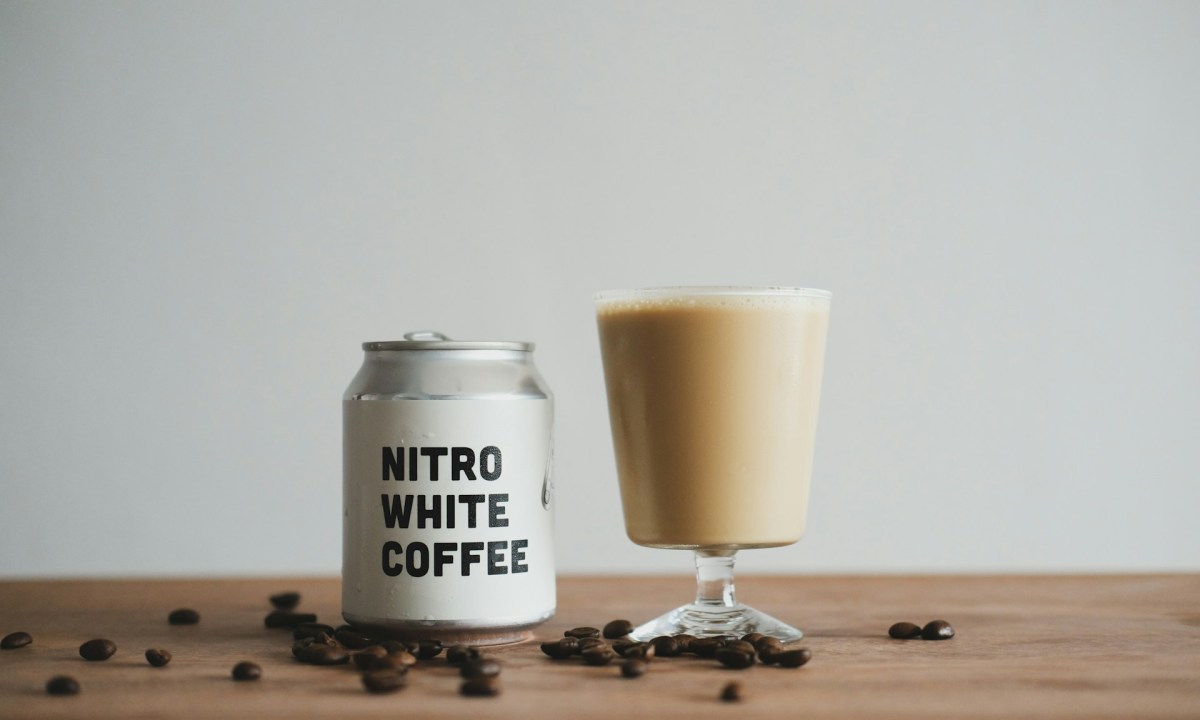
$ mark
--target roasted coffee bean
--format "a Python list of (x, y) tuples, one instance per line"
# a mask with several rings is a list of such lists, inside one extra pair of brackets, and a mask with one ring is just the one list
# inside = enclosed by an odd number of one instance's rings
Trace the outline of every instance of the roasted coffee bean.
[(379, 661), (388, 655), (387, 651), (380, 645), (372, 645), (351, 656), (352, 661), (359, 670), (368, 670), (379, 665)]
[(624, 657), (626, 651), (631, 648), (640, 646), (642, 644), (635, 640), (627, 638), (622, 638), (614, 641), (611, 645), (612, 649), (620, 656)]
[(294, 653), (295, 657), (302, 662), (315, 665), (335, 665), (347, 663), (349, 659), (349, 655), (343, 647), (315, 642), (302, 648), (298, 653)]
[(607, 648), (609, 647), (601, 638), (585, 638), (577, 641), (577, 649), (575, 650), (575, 654), (582, 655), (583, 652), (590, 649), (598, 647), (603, 647)]
[(69, 676), (56, 676), (48, 680), (44, 688), (48, 694), (57, 696), (72, 695), (79, 693), (80, 689), (79, 683), (73, 678)]
[(736, 702), (741, 700), (743, 696), (740, 683), (734, 682), (729, 682), (723, 687), (719, 696), (720, 700), (727, 702)]
[(600, 638), (601, 632), (598, 628), (584, 626), (565, 631), (563, 636), (574, 637), (579, 639), (590, 638)]
[(760, 651), (766, 648), (782, 649), (783, 643), (776, 638), (768, 636), (764, 636), (752, 643), (756, 651)]
[(767, 636), (757, 632), (754, 632), (743, 635), (739, 640), (752, 644), (750, 645), (755, 645), (758, 641)]
[[(480, 658), (482, 655), (480, 650), (475, 647), (464, 645), (454, 645), (446, 650), (446, 659), (448, 664), (455, 665), (459, 665), (470, 660)], [(558, 644), (556, 643), (542, 643), (543, 646), (549, 644)], [(571, 655), (569, 651), (565, 657)], [(545, 652), (544, 646), (542, 651)]]
[(83, 643), (79, 648), (79, 653), (85, 660), (94, 661), (103, 661), (108, 659), (116, 652), (117, 648), (115, 644), (111, 640), (97, 638)]
[(541, 651), (546, 655), (554, 659), (566, 659), (572, 657), (578, 648), (578, 644), (573, 645), (565, 645), (560, 642), (544, 642), (540, 644)]
[(623, 619), (618, 619), (610, 622), (605, 625), (602, 632), (604, 638), (613, 639), (620, 638), (628, 635), (633, 630), (633, 626), (630, 621)]
[(716, 638), (697, 638), (690, 643), (689, 648), (690, 652), (702, 658), (713, 658), (717, 650), (724, 645), (724, 641)]
[(680, 653), (691, 653), (691, 643), (698, 639), (694, 636), (689, 634), (684, 633), (682, 634), (673, 635), (678, 645)]
[(811, 660), (812, 654), (808, 648), (797, 648), (774, 653), (772, 657), (772, 662), (784, 668), (797, 668), (802, 666)]
[(269, 600), (272, 606), (278, 609), (285, 610), (292, 610), (300, 603), (301, 597), (300, 592), (290, 591), (275, 594), (270, 596)]
[(167, 650), (159, 648), (153, 648), (145, 650), (145, 657), (148, 663), (155, 667), (162, 667), (168, 664), (172, 659), (172, 654)]
[(417, 660), (416, 656), (406, 650), (397, 650), (386, 655), (377, 666), (378, 667), (385, 665), (399, 669), (401, 668), (406, 669), (416, 664)]
[(680, 654), (680, 648), (679, 643), (673, 636), (661, 636), (653, 638), (650, 642), (654, 645), (656, 657), (672, 657)]
[(404, 651), (407, 652), (411, 652), (409, 644), (397, 640), (387, 639), (379, 640), (377, 644), (385, 649), (389, 653)]
[(18, 631), (6, 635), (0, 642), (0, 648), (5, 649), (15, 649), (27, 646), (32, 643), (32, 638), (29, 633)]
[(440, 641), (434, 640), (426, 640), (420, 642), (415, 656), (420, 660), (428, 660), (437, 657), (443, 650), (443, 645)]
[(644, 675), (647, 669), (647, 664), (644, 660), (633, 658), (627, 658), (621, 664), (621, 673), (624, 678), (636, 678)]
[(200, 616), (198, 612), (189, 608), (181, 608), (173, 611), (169, 614), (168, 619), (169, 624), (174, 625), (194, 625), (199, 622)]
[(501, 664), (496, 660), (484, 657), (482, 657), (465, 663), (460, 666), (460, 676), (464, 678), (487, 677), (491, 677), (499, 675), (502, 669)]
[(723, 647), (723, 649), (731, 649), (752, 655), (756, 653), (756, 648), (751, 643), (740, 640), (734, 640), (726, 643)]
[(362, 673), (361, 680), (364, 687), (368, 692), (379, 694), (393, 692), (401, 689), (406, 686), (406, 675), (392, 670), (374, 670)]
[(474, 677), (464, 680), (460, 687), (460, 694), (464, 696), (485, 697), (494, 696), (498, 695), (500, 691), (498, 678), (494, 676), (490, 677)]
[(606, 645), (601, 645), (586, 649), (581, 654), (584, 661), (587, 665), (600, 666), (609, 664), (616, 658), (616, 654), (611, 648)]
[(656, 647), (651, 643), (646, 642), (644, 643), (639, 643), (636, 647), (629, 649), (623, 657), (648, 661), (652, 660), (656, 655)]
[(310, 613), (298, 613), (287, 610), (274, 610), (264, 617), (264, 625), (269, 628), (292, 628), (303, 623), (313, 623), (317, 622), (317, 615)]
[(892, 639), (911, 639), (920, 637), (922, 633), (922, 627), (913, 623), (907, 622), (898, 622), (889, 627), (888, 633)]
[(232, 669), (231, 674), (234, 681), (255, 681), (261, 678), (262, 672), (260, 666), (255, 663), (247, 661), (243, 661), (236, 664)]
[(744, 669), (753, 665), (755, 661), (755, 656), (751, 653), (743, 650), (726, 647), (723, 647), (716, 650), (715, 657), (723, 666), (735, 669)]
[(954, 637), (954, 630), (948, 622), (943, 620), (934, 620), (926, 624), (921, 632), (921, 638), (925, 640), (946, 640)]
[(326, 624), (313, 622), (307, 622), (298, 624), (293, 627), (293, 638), (298, 639), (306, 637), (314, 637), (321, 633), (325, 633), (331, 637), (335, 634), (335, 628)]
[(582, 649), (579, 639), (572, 637), (564, 637), (557, 640), (558, 644), (564, 648), (567, 648), (571, 650), (572, 654), (578, 655)]
[(350, 629), (335, 630), (334, 636), (337, 641), (345, 647), (351, 649), (361, 649), (377, 643), (374, 639), (358, 631)]

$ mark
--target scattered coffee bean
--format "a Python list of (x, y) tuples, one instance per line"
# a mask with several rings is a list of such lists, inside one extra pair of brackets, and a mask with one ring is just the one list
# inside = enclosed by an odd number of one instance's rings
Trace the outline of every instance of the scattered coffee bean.
[(742, 636), (740, 639), (745, 642), (755, 645), (760, 640), (767, 636), (757, 632), (753, 632)]
[(287, 610), (292, 610), (300, 603), (301, 597), (300, 592), (291, 591), (274, 594), (270, 596), (269, 600), (272, 606), (278, 609)]
[(379, 694), (397, 691), (406, 686), (406, 674), (388, 670), (374, 670), (362, 673), (361, 680), (364, 687), (368, 692)]
[(73, 678), (69, 676), (56, 676), (48, 680), (44, 688), (48, 694), (57, 696), (74, 695), (79, 693), (80, 689), (79, 683)]
[(27, 646), (33, 642), (30, 633), (18, 631), (6, 635), (0, 642), (0, 648), (5, 649), (15, 649)]
[(402, 651), (411, 653), (416, 649), (416, 645), (396, 640), (384, 639), (377, 643), (389, 653), (401, 652)]
[(310, 613), (298, 613), (287, 610), (275, 610), (264, 617), (264, 625), (269, 628), (292, 628), (303, 623), (313, 623), (317, 622), (317, 615)]
[(168, 664), (172, 659), (172, 654), (167, 650), (159, 648), (153, 648), (145, 650), (145, 657), (149, 664), (155, 667), (162, 667)]
[(908, 622), (897, 622), (890, 627), (888, 631), (889, 636), (894, 639), (911, 639), (920, 637), (922, 633), (921, 626)]
[(654, 645), (656, 657), (672, 657), (680, 654), (680, 648), (679, 643), (673, 636), (661, 636), (653, 638), (650, 642)]
[(386, 657), (388, 654), (387, 650), (381, 645), (372, 645), (351, 656), (352, 661), (359, 670), (368, 670), (373, 668), (380, 664), (379, 661)]
[(325, 633), (332, 637), (335, 633), (335, 629), (327, 624), (312, 622), (297, 623), (293, 628), (293, 638), (298, 639), (306, 637), (314, 637), (321, 633)]
[(627, 658), (621, 664), (621, 673), (624, 678), (636, 678), (644, 675), (647, 669), (647, 664), (644, 660), (633, 658)]
[(397, 669), (406, 669), (413, 666), (417, 663), (417, 658), (411, 653), (406, 650), (398, 650), (389, 653), (376, 664), (376, 667), (388, 666)]
[(633, 626), (630, 621), (622, 619), (618, 619), (610, 622), (605, 625), (602, 632), (604, 638), (613, 639), (624, 637), (628, 635), (633, 630)]
[(736, 702), (741, 700), (743, 696), (740, 683), (734, 682), (729, 682), (723, 687), (719, 696), (720, 700), (727, 702)]
[(608, 645), (601, 644), (601, 645), (588, 648), (581, 653), (583, 659), (588, 665), (599, 666), (610, 664), (616, 658), (616, 654)]
[(494, 676), (490, 677), (475, 677), (464, 680), (460, 687), (460, 694), (464, 696), (485, 697), (496, 696), (500, 693), (498, 678)]
[(638, 641), (627, 638), (622, 638), (614, 641), (611, 645), (612, 648), (619, 656), (624, 657), (626, 652), (631, 648), (638, 647), (642, 644)]
[(294, 654), (299, 661), (309, 664), (318, 665), (335, 665), (347, 663), (349, 659), (349, 655), (343, 647), (313, 642)]
[(655, 658), (656, 654), (656, 647), (651, 643), (646, 642), (644, 643), (639, 643), (636, 647), (629, 649), (623, 657), (634, 659), (639, 659), (649, 661)]
[(576, 654), (581, 655), (586, 651), (593, 648), (600, 647), (608, 648), (609, 647), (601, 638), (586, 638), (577, 641), (578, 645), (577, 646)]
[(419, 643), (416, 656), (420, 660), (428, 660), (437, 657), (443, 650), (443, 645), (440, 641), (434, 640), (426, 640)]
[(723, 649), (730, 649), (752, 655), (756, 653), (756, 650), (755, 646), (748, 642), (741, 640), (734, 640), (726, 643), (723, 647)]
[(566, 659), (572, 657), (578, 648), (578, 643), (571, 645), (566, 645), (561, 642), (544, 642), (540, 644), (541, 651), (546, 655), (554, 659)]
[(108, 659), (116, 652), (117, 648), (115, 644), (110, 640), (98, 638), (83, 643), (79, 648), (79, 653), (85, 660), (94, 661), (103, 661)]
[(260, 666), (255, 663), (247, 661), (243, 661), (236, 664), (233, 668), (231, 674), (234, 681), (255, 681), (261, 678), (262, 672)]
[(678, 634), (673, 636), (677, 642), (680, 653), (691, 653), (691, 644), (699, 638), (689, 634), (684, 633), (682, 634)]
[(773, 654), (772, 661), (785, 668), (797, 668), (802, 666), (811, 660), (812, 654), (808, 648), (797, 648), (799, 649), (787, 650)]
[[(449, 664), (454, 665), (459, 665), (470, 660), (482, 657), (480, 650), (475, 647), (464, 645), (454, 645), (447, 649), (446, 654), (446, 659)], [(548, 644), (557, 645), (557, 643), (542, 643), (544, 652), (546, 651), (544, 646)], [(569, 651), (562, 657), (567, 657), (572, 653)]]
[(727, 647), (721, 647), (715, 652), (715, 657), (723, 666), (735, 669), (744, 669), (753, 665), (755, 661), (755, 656), (751, 652), (747, 652), (743, 650)]
[(697, 638), (690, 643), (689, 648), (690, 652), (702, 658), (713, 658), (717, 650), (724, 645), (724, 641), (716, 638)]
[(198, 623), (200, 619), (199, 613), (195, 610), (188, 608), (181, 608), (173, 611), (169, 614), (168, 619), (169, 624), (174, 625), (194, 625)]
[(493, 677), (499, 675), (502, 668), (501, 664), (496, 660), (483, 657), (465, 663), (460, 666), (460, 674), (462, 678)]
[(954, 637), (954, 630), (948, 622), (943, 620), (934, 620), (926, 624), (920, 633), (923, 640), (946, 640)]
[(377, 643), (374, 639), (354, 629), (339, 629), (335, 631), (334, 637), (343, 646), (350, 649), (361, 649)]
[(584, 626), (565, 631), (563, 636), (574, 637), (578, 639), (591, 638), (600, 638), (601, 632), (598, 628)]

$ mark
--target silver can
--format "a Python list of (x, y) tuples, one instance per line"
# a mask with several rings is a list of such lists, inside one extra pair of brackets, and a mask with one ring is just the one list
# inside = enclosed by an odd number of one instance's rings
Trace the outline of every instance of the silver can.
[(394, 637), (480, 644), (515, 642), (531, 636), (530, 629), (553, 616), (556, 606), (551, 475), (553, 399), (532, 361), (532, 342), (455, 342), (438, 333), (408, 333), (402, 341), (364, 343), (365, 361), (343, 396), (343, 616), (348, 623)]

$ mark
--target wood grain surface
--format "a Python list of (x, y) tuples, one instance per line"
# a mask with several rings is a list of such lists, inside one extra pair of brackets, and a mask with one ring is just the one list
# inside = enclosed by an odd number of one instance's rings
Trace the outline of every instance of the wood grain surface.
[[(641, 679), (622, 679), (616, 666), (590, 667), (578, 661), (550, 661), (533, 642), (486, 651), (504, 662), (500, 697), (460, 698), (456, 670), (439, 658), (416, 666), (405, 689), (390, 695), (365, 694), (353, 666), (317, 667), (300, 664), (290, 656), (291, 632), (263, 628), (269, 594), (292, 589), (304, 594), (300, 608), (338, 625), (339, 583), (336, 579), (13, 581), (0, 583), (0, 636), (23, 629), (35, 638), (29, 647), (0, 651), (0, 717), (163, 718), (389, 717), (566, 718), (660, 717), (951, 718), (980, 717), (1094, 718), (1200, 718), (1200, 575), (1141, 575), (1133, 576), (739, 577), (739, 598), (805, 629), (814, 660), (800, 670), (760, 666), (740, 671), (721, 668), (714, 661), (688, 657), (655, 660)], [(622, 618), (641, 621), (687, 599), (692, 581), (685, 577), (559, 578), (559, 614), (536, 633), (544, 640), (561, 636), (564, 629)], [(890, 640), (885, 631), (895, 621), (924, 622), (940, 617), (953, 623), (956, 638), (939, 642)], [(86, 662), (78, 656), (78, 645), (96, 636), (114, 640), (119, 651), (107, 662)], [(83, 687), (76, 697), (47, 696), (45, 681), (57, 674), (73, 675)], [(229, 670), (242, 659), (262, 665), (263, 679), (253, 683), (232, 682)], [(196, 608), (202, 619), (196, 626), (170, 626), (166, 615), (178, 607)], [(735, 706), (716, 700), (721, 687), (732, 679), (742, 683), (745, 699)], [(165, 668), (150, 667), (142, 655), (150, 646), (167, 648), (175, 657)]]

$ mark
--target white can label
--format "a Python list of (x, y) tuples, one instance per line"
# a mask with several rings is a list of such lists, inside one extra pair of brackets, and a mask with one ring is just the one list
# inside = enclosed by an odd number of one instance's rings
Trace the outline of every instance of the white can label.
[(365, 622), (464, 622), (492, 626), (530, 622), (555, 609), (552, 493), (550, 484), (552, 403), (549, 399), (459, 400), (344, 400), (343, 612)]

